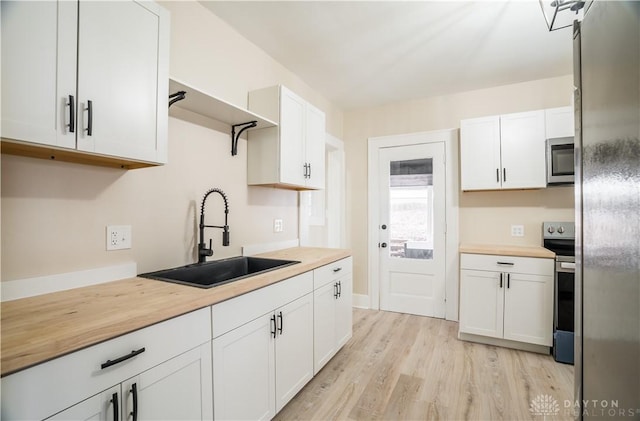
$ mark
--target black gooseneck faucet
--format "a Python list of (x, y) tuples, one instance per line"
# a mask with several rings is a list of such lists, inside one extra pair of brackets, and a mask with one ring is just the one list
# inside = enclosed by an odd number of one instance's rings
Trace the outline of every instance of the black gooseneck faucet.
[[(229, 211), (228, 202), (226, 195), (223, 191), (217, 188), (213, 188), (207, 191), (202, 200), (200, 217), (199, 230), (198, 257), (198, 263), (202, 263), (206, 262), (206, 256), (213, 256), (212, 240), (209, 241), (209, 248), (207, 248), (204, 239), (204, 228), (219, 228), (223, 230), (222, 246), (229, 246), (229, 236), (228, 215)], [(205, 216), (204, 212), (206, 200), (210, 194), (214, 192), (220, 194), (224, 201), (224, 207), (225, 219), (224, 226), (205, 225)]]

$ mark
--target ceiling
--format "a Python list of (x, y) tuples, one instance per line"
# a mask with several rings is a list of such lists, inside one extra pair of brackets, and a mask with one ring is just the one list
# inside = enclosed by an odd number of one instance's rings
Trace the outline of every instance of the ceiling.
[(549, 33), (538, 0), (484, 1), (201, 1), (206, 7), (332, 102), (345, 109), (365, 107), (570, 74), (572, 70), (572, 44), (570, 27)]

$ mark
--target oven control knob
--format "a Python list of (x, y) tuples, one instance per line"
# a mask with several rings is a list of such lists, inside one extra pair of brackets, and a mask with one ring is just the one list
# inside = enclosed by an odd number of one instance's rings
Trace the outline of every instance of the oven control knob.
[(551, 234), (555, 232), (555, 228), (551, 226), (549, 226), (547, 231)]
[(561, 234), (564, 233), (565, 230), (563, 226), (559, 226), (561, 227), (558, 227), (557, 232)]

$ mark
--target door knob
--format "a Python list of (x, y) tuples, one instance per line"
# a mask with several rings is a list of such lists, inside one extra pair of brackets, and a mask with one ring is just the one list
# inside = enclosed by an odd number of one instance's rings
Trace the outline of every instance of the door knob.
[(382, 230), (386, 230), (387, 229), (387, 225), (386, 224), (382, 224), (381, 227)]
[(380, 246), (381, 248), (385, 248), (387, 247), (387, 243), (383, 243), (385, 242), (381, 243), (380, 242)]

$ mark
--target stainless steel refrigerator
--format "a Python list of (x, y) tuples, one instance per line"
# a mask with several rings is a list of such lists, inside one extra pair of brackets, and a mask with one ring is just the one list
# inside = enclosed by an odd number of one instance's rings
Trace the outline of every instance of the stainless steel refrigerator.
[(585, 419), (640, 419), (640, 1), (609, 1), (597, 0), (590, 3), (581, 24), (574, 26), (574, 68), (576, 123), (576, 315), (575, 357), (576, 398), (581, 404), (579, 415)]

